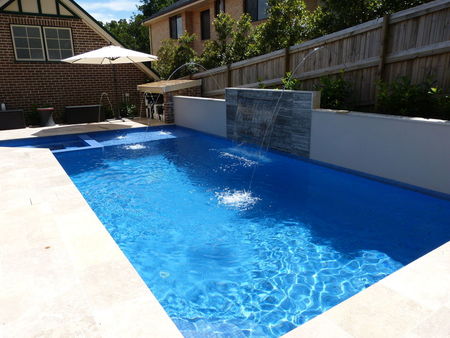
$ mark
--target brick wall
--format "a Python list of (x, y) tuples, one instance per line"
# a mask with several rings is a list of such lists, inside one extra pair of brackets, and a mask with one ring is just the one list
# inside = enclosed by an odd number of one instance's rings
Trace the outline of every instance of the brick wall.
[[(75, 55), (109, 45), (109, 43), (83, 23), (81, 19), (63, 18), (53, 18), (38, 16), (30, 16), (7, 14), (0, 13), (0, 102), (5, 102), (9, 108), (23, 108), (26, 112), (32, 111), (33, 107), (47, 105), (55, 107), (55, 117), (60, 120), (65, 106), (72, 105), (98, 104), (102, 92), (107, 92), (111, 100), (115, 103), (113, 76), (113, 69), (111, 65), (86, 65), (68, 64), (60, 62), (24, 62), (15, 60), (13, 45), (10, 28), (10, 24), (18, 24), (63, 27), (71, 27)], [(123, 94), (129, 93), (131, 102), (135, 103), (139, 109), (139, 95), (135, 86), (149, 81), (146, 75), (134, 65), (126, 64), (116, 66), (118, 102)]]

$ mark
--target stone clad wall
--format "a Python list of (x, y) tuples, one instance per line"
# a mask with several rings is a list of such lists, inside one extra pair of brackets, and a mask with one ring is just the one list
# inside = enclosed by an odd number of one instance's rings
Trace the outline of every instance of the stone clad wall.
[(309, 158), (310, 151), (311, 123), (312, 109), (319, 108), (320, 92), (289, 91), (258, 89), (227, 88), (225, 96), (226, 100), (227, 124), (227, 137), (236, 141), (249, 143)]

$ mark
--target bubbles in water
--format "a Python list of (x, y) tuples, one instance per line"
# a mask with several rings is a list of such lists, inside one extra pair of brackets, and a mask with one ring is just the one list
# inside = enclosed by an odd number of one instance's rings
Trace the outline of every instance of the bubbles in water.
[(120, 136), (119, 136), (115, 139), (122, 139), (126, 138), (126, 136), (122, 135)]
[(172, 133), (168, 131), (164, 131), (162, 130), (158, 133), (161, 135), (172, 135)]
[(241, 210), (246, 210), (251, 207), (258, 202), (260, 198), (253, 196), (251, 192), (243, 190), (237, 190), (229, 191), (231, 190), (226, 190), (222, 192), (216, 192), (215, 194), (217, 199), (219, 203), (224, 205), (237, 208)]
[(250, 167), (257, 164), (257, 162), (255, 161), (250, 160), (244, 157), (239, 156), (226, 152), (220, 152), (219, 157), (224, 158), (228, 158), (232, 159), (237, 160), (245, 167)]
[(234, 153), (243, 156), (250, 158), (258, 162), (268, 163), (272, 161), (271, 159), (257, 151), (253, 151), (246, 149), (238, 147), (235, 147), (227, 149), (230, 153)]
[(141, 144), (135, 144), (133, 145), (129, 145), (124, 147), (125, 149), (130, 150), (135, 150), (144, 149), (147, 147)]

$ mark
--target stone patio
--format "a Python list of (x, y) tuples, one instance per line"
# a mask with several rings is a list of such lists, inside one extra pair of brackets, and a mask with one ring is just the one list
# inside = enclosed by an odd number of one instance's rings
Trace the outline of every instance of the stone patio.
[(50, 127), (35, 127), (0, 131), (0, 140), (36, 137), (51, 136), (68, 134), (85, 133), (100, 131), (123, 129), (144, 127), (148, 125), (152, 127), (163, 125), (167, 125), (167, 123), (162, 122), (162, 121), (144, 118), (136, 118), (132, 120), (127, 119), (107, 121), (99, 123), (92, 123), (69, 125), (57, 125)]

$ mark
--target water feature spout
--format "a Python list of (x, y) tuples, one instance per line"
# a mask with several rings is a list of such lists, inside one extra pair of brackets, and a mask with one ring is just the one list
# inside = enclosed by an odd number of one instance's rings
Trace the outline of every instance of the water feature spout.
[(106, 97), (110, 107), (111, 111), (114, 112), (112, 103), (111, 102), (109, 98), (109, 96), (107, 92), (102, 92), (100, 98), (99, 105), (98, 122), (102, 122), (100, 121), (101, 117), (101, 111), (103, 98)]
[[(202, 68), (206, 71), (209, 69), (198, 63), (191, 61), (192, 62), (187, 62), (183, 64), (178, 67), (171, 73), (167, 79), (167, 81), (171, 80), (171, 79), (178, 71), (184, 67), (189, 66), (198, 66)], [(153, 96), (151, 98), (152, 102), (151, 107), (153, 107), (158, 101), (161, 95), (160, 92), (154, 101)], [(213, 79), (218, 88), (220, 88), (220, 86), (216, 79), (211, 76), (213, 75), (209, 75), (209, 77)], [(147, 132), (150, 125), (150, 118), (151, 114), (149, 114), (147, 124)]]
[[(286, 86), (283, 86), (277, 100), (276, 101), (275, 106), (269, 119), (264, 130), (262, 139), (259, 148), (258, 152), (258, 156), (262, 156), (261, 155), (264, 145), (266, 151), (270, 146), (270, 141), (274, 128), (276, 119), (277, 119), (280, 107), (280, 102), (286, 90)], [(301, 65), (303, 65), (306, 60), (317, 52), (325, 46), (320, 46), (322, 47), (317, 47), (312, 50), (306, 54), (303, 58), (294, 68), (291, 74), (292, 77)], [(254, 166), (252, 170), (251, 176), (250, 178), (248, 190), (251, 191), (253, 181), (257, 166)], [(236, 116), (239, 116), (237, 111)], [(238, 110), (239, 112), (239, 104), (238, 106)]]

